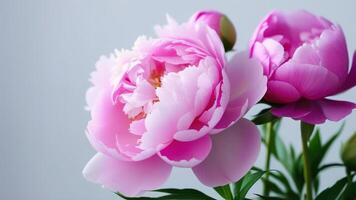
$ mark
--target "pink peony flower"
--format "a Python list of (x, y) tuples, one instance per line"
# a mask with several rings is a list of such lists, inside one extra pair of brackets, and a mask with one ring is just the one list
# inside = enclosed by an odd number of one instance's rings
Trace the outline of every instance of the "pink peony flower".
[(108, 189), (122, 193), (128, 196), (136, 196), (147, 190), (155, 189), (162, 185), (169, 176), (172, 166), (191, 168), (202, 183), (208, 186), (220, 186), (238, 180), (251, 168), (257, 157), (260, 145), (260, 138), (258, 130), (254, 124), (242, 117), (248, 109), (262, 98), (266, 90), (266, 79), (263, 75), (262, 69), (258, 61), (249, 59), (248, 53), (239, 53), (226, 65), (223, 46), (216, 32), (203, 23), (187, 23), (179, 25), (172, 19), (168, 18), (168, 25), (157, 28), (158, 39), (150, 39), (141, 36), (135, 43), (132, 50), (116, 52), (108, 58), (103, 56), (97, 63), (97, 70), (92, 73), (91, 80), (94, 86), (87, 91), (87, 102), (92, 118), (87, 127), (87, 135), (91, 144), (99, 153), (90, 160), (83, 172), (85, 177), (90, 181), (101, 184)]
[(334, 121), (338, 121), (351, 113), (356, 106), (351, 102), (331, 100), (327, 97), (338, 94), (356, 85), (356, 69), (355, 58), (356, 54), (354, 54), (354, 62), (349, 73), (348, 70), (348, 53), (345, 38), (341, 27), (321, 17), (315, 16), (305, 11), (286, 12), (274, 11), (267, 16), (259, 25), (250, 43), (250, 55), (260, 60), (263, 65), (264, 74), (268, 76), (268, 87), (266, 95), (264, 97), (265, 101), (280, 105), (271, 109), (272, 113), (277, 116), (291, 117), (298, 120), (313, 124), (323, 123), (327, 119)]

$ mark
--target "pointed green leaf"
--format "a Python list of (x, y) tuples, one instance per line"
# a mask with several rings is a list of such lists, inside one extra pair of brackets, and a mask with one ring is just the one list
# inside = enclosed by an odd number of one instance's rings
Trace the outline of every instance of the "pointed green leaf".
[(316, 200), (336, 200), (339, 195), (341, 195), (341, 193), (345, 187), (347, 182), (347, 177), (343, 178), (338, 181), (332, 186), (326, 189), (318, 195), (315, 199)]
[(167, 189), (161, 189), (153, 191), (151, 192), (156, 192), (165, 193), (166, 195), (158, 197), (127, 197), (119, 193), (115, 193), (119, 196), (126, 200), (154, 200), (152, 199), (159, 200), (174, 200), (172, 199), (181, 200), (214, 200), (214, 198), (210, 197), (207, 195), (197, 190), (188, 188), (186, 189), (177, 189), (169, 188)]
[(266, 172), (264, 171), (259, 171), (246, 175), (245, 176), (243, 180), (242, 185), (240, 191), (240, 192), (237, 197), (237, 200), (244, 200), (247, 193), (251, 188)]
[(270, 112), (270, 108), (268, 108), (261, 111), (261, 112), (256, 115), (255, 116), (252, 120), (252, 122), (253, 122), (257, 125), (265, 124), (269, 122), (275, 121), (275, 120), (279, 119), (279, 118), (271, 114), (273, 113)]
[(356, 197), (356, 182), (351, 182), (353, 183), (348, 184), (346, 188), (342, 194), (341, 195), (339, 199), (342, 200), (350, 200)]
[(228, 183), (227, 185), (216, 187), (214, 189), (218, 194), (226, 200), (233, 200), (233, 197), (230, 186), (229, 185)]
[(257, 194), (255, 195), (259, 196), (262, 200), (285, 200), (285, 198), (277, 197), (271, 197), (273, 196), (269, 197), (264, 196)]

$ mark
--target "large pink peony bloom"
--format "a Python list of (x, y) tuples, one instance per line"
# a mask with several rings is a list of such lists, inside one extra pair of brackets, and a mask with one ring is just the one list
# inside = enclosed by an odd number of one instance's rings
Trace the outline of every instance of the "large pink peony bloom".
[(264, 74), (268, 76), (268, 87), (267, 92), (264, 98), (267, 102), (275, 103), (281, 105), (272, 109), (273, 115), (290, 117), (301, 120), (308, 123), (316, 124), (323, 123), (327, 119), (334, 121), (338, 121), (350, 113), (356, 107), (354, 103), (327, 99), (327, 97), (340, 93), (356, 85), (356, 72), (355, 53), (352, 68), (348, 73), (348, 53), (345, 38), (341, 27), (321, 17), (315, 16), (305, 11), (286, 12), (274, 11), (267, 16), (259, 25), (250, 43), (250, 55), (260, 60), (264, 68)]
[(207, 186), (219, 186), (238, 180), (251, 168), (257, 157), (260, 145), (259, 132), (255, 125), (242, 117), (248, 109), (262, 98), (266, 90), (266, 79), (258, 62), (248, 58), (248, 53), (239, 53), (226, 65), (223, 46), (217, 34), (205, 24), (191, 22), (179, 25), (170, 18), (167, 27), (157, 27), (158, 39), (139, 38), (131, 51), (117, 52), (109, 58), (103, 56), (97, 64), (97, 70), (92, 73), (91, 81), (94, 85), (87, 93), (87, 102), (92, 118), (87, 127), (87, 135), (91, 144), (99, 153), (90, 160), (83, 172), (88, 180), (98, 183), (111, 190), (120, 192), (129, 196), (136, 196), (147, 190), (155, 189), (164, 183), (171, 171), (172, 166), (192, 168), (199, 180)]

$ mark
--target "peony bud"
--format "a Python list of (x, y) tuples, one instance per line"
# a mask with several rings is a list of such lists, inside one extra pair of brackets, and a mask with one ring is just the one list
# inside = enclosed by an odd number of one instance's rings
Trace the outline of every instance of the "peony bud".
[(201, 22), (205, 23), (211, 27), (213, 29), (214, 29), (221, 39), (223, 43), (226, 52), (231, 50), (233, 47), (236, 41), (236, 32), (234, 26), (230, 20), (229, 21), (228, 17), (221, 13), (216, 11), (199, 11), (192, 16), (191, 20), (195, 22)]
[(354, 133), (348, 141), (344, 144), (342, 148), (341, 157), (346, 167), (350, 170), (356, 171), (356, 133)]

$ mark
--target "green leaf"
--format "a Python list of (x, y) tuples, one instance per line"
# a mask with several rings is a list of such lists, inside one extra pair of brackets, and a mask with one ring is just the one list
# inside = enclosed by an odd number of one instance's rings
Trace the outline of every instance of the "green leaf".
[(347, 183), (347, 177), (345, 177), (336, 182), (333, 186), (326, 189), (318, 195), (315, 199), (316, 200), (336, 200), (338, 196), (339, 197), (341, 193), (345, 187)]
[(320, 130), (317, 130), (310, 142), (311, 167), (312, 173), (313, 178), (315, 178), (320, 172), (319, 168), (326, 154), (330, 148), (331, 146), (336, 140), (340, 134), (341, 134), (344, 127), (345, 123), (343, 123), (336, 133), (324, 144), (321, 144)]
[(264, 196), (257, 194), (255, 195), (259, 196), (261, 199), (266, 200), (285, 200), (285, 198), (277, 197), (271, 197), (273, 196), (269, 197)]
[(170, 188), (166, 189), (159, 189), (152, 192), (156, 192), (165, 193), (166, 195), (158, 197), (127, 197), (119, 193), (115, 193), (124, 199), (129, 200), (153, 200), (151, 199), (160, 200), (175, 200), (173, 199), (180, 200), (214, 200), (214, 198), (210, 197), (207, 195), (197, 190), (188, 188), (186, 189), (172, 189)]
[(114, 193), (117, 195), (126, 200), (148, 200), (155, 199), (157, 198), (149, 197), (127, 197), (119, 193)]
[(339, 199), (342, 200), (350, 200), (355, 199), (356, 195), (356, 182), (351, 182), (353, 183), (348, 184), (345, 190), (344, 191), (341, 195)]
[(314, 192), (315, 191), (317, 193), (319, 189), (320, 181), (319, 177), (316, 177), (313, 181)]
[(233, 200), (233, 197), (229, 184), (226, 185), (217, 187), (214, 187), (214, 190), (222, 197), (227, 200)]
[(258, 172), (250, 173), (244, 176), (241, 187), (240, 191), (235, 199), (240, 200), (244, 200), (248, 192), (251, 188), (266, 172), (264, 171), (256, 171)]
[(277, 184), (271, 181), (268, 182), (269, 188), (272, 192), (273, 192), (277, 194), (284, 195), (286, 192), (281, 189)]
[(244, 178), (250, 174), (251, 174), (251, 172), (250, 170), (247, 174), (238, 181), (233, 184), (233, 195), (235, 198), (233, 199), (237, 199), (241, 189)]
[(289, 197), (289, 199), (299, 199), (299, 195), (293, 190), (287, 178), (282, 172), (275, 170), (270, 174), (271, 177), (277, 181), (282, 185), (283, 185), (285, 190), (286, 190), (285, 195), (287, 197)]
[(264, 109), (256, 115), (254, 117), (252, 120), (252, 122), (253, 122), (257, 125), (265, 124), (269, 122), (275, 121), (276, 120), (280, 118), (275, 116), (270, 112), (270, 108), (266, 108), (268, 109)]

